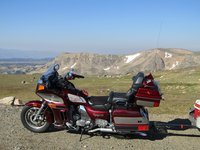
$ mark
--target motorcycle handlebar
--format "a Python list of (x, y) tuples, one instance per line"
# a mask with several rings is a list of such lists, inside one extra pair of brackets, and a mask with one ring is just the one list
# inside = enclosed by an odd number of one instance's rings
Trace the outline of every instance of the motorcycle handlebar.
[(76, 78), (85, 78), (85, 77), (81, 75), (74, 74), (72, 75)]
[(76, 78), (84, 78), (84, 76), (80, 75), (78, 75), (73, 73), (69, 76), (66, 75), (65, 78), (68, 80), (74, 80)]

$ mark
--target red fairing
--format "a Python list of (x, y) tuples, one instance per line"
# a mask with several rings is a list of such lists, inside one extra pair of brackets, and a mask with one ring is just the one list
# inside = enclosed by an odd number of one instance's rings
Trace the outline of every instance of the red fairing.
[(40, 108), (42, 104), (42, 101), (34, 100), (32, 101), (30, 101), (25, 104), (27, 106), (31, 106)]
[(94, 120), (98, 118), (98, 119), (102, 119), (109, 120), (109, 112), (107, 111), (93, 110), (89, 105), (85, 107), (88, 114), (91, 118), (91, 119), (95, 119)]

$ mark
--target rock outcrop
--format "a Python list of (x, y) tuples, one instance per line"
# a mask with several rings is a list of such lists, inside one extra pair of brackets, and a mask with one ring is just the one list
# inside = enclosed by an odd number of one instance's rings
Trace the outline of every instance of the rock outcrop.
[(0, 99), (0, 104), (5, 105), (18, 106), (22, 106), (23, 104), (21, 100), (17, 99), (13, 96), (8, 96), (10, 97), (6, 97), (2, 99)]

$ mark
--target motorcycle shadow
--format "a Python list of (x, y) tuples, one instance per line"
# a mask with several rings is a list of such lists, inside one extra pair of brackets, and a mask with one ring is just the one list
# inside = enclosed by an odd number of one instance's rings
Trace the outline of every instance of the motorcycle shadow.
[[(121, 135), (114, 135), (115, 138), (126, 139), (139, 139), (155, 141), (156, 140), (161, 140), (167, 137), (171, 136), (188, 137), (200, 137), (200, 133), (199, 135), (195, 134), (176, 133), (168, 133), (168, 130), (177, 131), (184, 131), (192, 128), (191, 125), (191, 121), (190, 123), (189, 119), (184, 119), (178, 118), (173, 120), (172, 120), (168, 122), (157, 122), (153, 121), (149, 123), (152, 125), (150, 126), (150, 130), (148, 131), (146, 136), (143, 136), (143, 135), (136, 132), (138, 134)], [(155, 125), (158, 124), (158, 126)]]
[[(171, 136), (190, 137), (200, 137), (200, 133), (199, 135), (194, 134), (176, 133), (168, 133), (168, 130), (177, 131), (184, 131), (190, 129), (191, 122), (187, 119), (184, 119), (178, 118), (167, 122), (153, 121), (150, 122), (150, 129), (147, 133), (146, 131), (146, 135), (141, 132), (136, 132), (132, 134), (113, 134), (105, 133), (90, 135), (86, 132), (83, 133), (83, 137), (81, 141), (86, 140), (93, 137), (97, 136), (101, 136), (106, 139), (110, 139), (112, 137), (119, 139), (124, 139), (129, 140), (136, 139), (149, 140), (151, 141), (162, 140), (167, 137)], [(66, 128), (59, 128), (61, 129), (56, 128), (52, 125), (47, 132), (47, 133), (63, 131), (64, 130), (66, 130)], [(69, 132), (71, 134), (75, 134), (80, 135), (80, 132), (78, 132), (66, 131)], [(181, 125), (186, 125), (185, 127), (181, 128), (180, 129)], [(87, 136), (85, 138), (84, 134), (85, 135)]]
[[(191, 127), (190, 128), (191, 124), (191, 123), (189, 119), (175, 118), (177, 119), (175, 119), (171, 121), (170, 121), (166, 123), (170, 125), (169, 126), (168, 129), (171, 130), (177, 130), (181, 131), (190, 129)], [(185, 126), (181, 128), (181, 125), (183, 125)]]
[(53, 125), (50, 125), (49, 129), (45, 132), (48, 133), (49, 133), (53, 132), (51, 133), (55, 132), (59, 132), (67, 129), (65, 127), (57, 128)]
[(156, 133), (152, 133), (155, 131), (148, 131), (146, 136), (141, 135), (137, 133), (135, 134), (120, 135), (115, 134), (117, 135), (113, 135), (114, 138), (120, 139), (131, 140), (135, 139), (148, 140), (152, 141), (161, 140), (167, 137), (167, 134), (158, 133), (154, 134)]

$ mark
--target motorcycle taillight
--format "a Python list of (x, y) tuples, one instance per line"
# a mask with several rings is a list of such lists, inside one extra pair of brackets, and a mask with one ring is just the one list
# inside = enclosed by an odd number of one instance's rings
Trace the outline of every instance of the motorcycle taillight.
[(154, 107), (159, 107), (160, 101), (156, 101), (155, 103), (154, 101)]
[(139, 125), (138, 127), (138, 131), (148, 131), (149, 129), (149, 125)]

